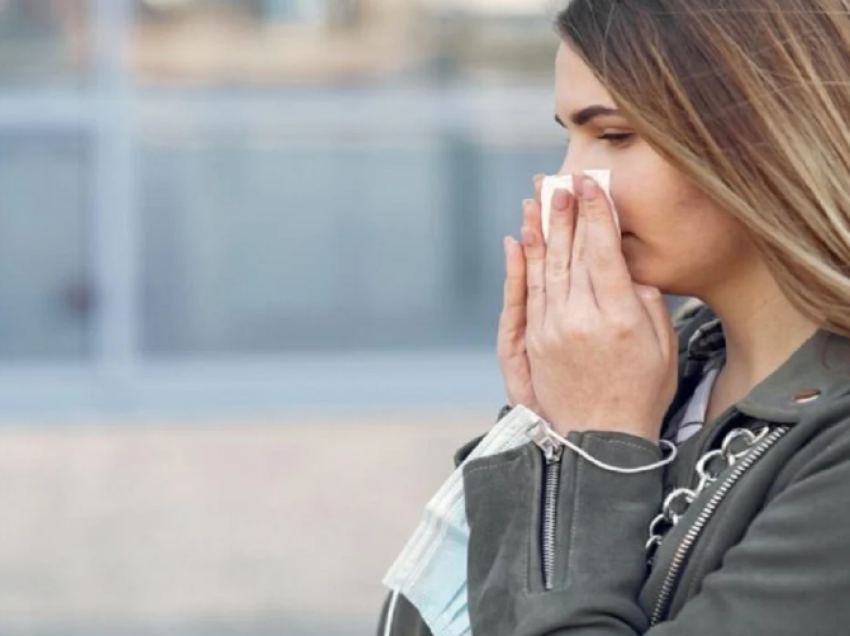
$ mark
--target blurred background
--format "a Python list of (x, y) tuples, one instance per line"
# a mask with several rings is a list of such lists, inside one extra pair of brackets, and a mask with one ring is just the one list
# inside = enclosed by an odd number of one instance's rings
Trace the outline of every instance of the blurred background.
[(379, 581), (415, 526), (425, 501), (449, 473), (454, 449), (489, 427), (504, 398), (493, 349), (503, 272), (501, 237), (519, 231), (521, 199), (530, 194), (532, 174), (558, 170), (566, 142), (553, 120), (552, 68), (557, 44), (548, 0), (0, 0), (0, 636), (204, 635), (363, 636), (372, 634), (384, 592)]

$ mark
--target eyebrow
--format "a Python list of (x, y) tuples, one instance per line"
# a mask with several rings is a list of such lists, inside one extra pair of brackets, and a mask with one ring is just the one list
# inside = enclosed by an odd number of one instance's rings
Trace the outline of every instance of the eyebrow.
[[(614, 108), (600, 105), (593, 105), (572, 113), (570, 119), (573, 124), (578, 127), (583, 126), (598, 117), (605, 116), (615, 116), (620, 115), (620, 111)], [(555, 121), (562, 127), (567, 128), (560, 116), (556, 114)]]

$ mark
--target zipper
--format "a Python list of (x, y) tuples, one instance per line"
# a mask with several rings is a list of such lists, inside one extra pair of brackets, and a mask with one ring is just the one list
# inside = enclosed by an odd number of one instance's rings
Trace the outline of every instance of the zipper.
[(532, 432), (532, 439), (541, 450), (545, 461), (543, 481), (544, 485), (541, 532), (541, 555), (544, 587), (546, 591), (552, 590), (554, 583), (555, 547), (557, 524), (557, 504), (560, 485), (561, 462), (563, 451), (562, 446), (550, 437), (541, 422)]
[(651, 627), (661, 622), (667, 612), (673, 591), (681, 573), (682, 568), (695, 544), (708, 522), (731, 489), (756, 462), (777, 442), (791, 429), (786, 426), (780, 426), (774, 430), (735, 465), (730, 475), (725, 479), (712, 496), (688, 531), (677, 549), (664, 581), (651, 618)]
[(547, 591), (553, 589), (553, 583), (555, 556), (555, 544), (557, 520), (557, 504), (560, 481), (562, 448), (552, 443), (543, 450), (546, 462), (545, 469), (545, 486), (543, 508), (542, 539), (542, 560), (544, 576), (544, 586)]

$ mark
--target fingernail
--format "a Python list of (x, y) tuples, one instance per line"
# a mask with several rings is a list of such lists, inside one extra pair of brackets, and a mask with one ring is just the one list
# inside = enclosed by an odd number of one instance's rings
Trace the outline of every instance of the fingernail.
[(545, 175), (543, 174), (538, 174), (533, 177), (533, 182), (536, 184), (545, 178)]
[(555, 193), (553, 200), (553, 207), (559, 210), (564, 210), (568, 208), (569, 201), (570, 195), (569, 191), (562, 189), (558, 189)]
[(571, 177), (573, 186), (573, 190), (576, 196), (580, 198), (583, 196), (583, 186), (584, 178), (580, 175), (574, 173)]
[(582, 186), (582, 195), (585, 200), (592, 201), (597, 197), (599, 188), (595, 181), (587, 176), (583, 181)]

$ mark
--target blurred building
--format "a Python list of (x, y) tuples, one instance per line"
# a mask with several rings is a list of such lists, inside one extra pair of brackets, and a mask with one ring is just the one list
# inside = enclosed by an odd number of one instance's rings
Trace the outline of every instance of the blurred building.
[(552, 71), (557, 43), (544, 2), (520, 0), (0, 0), (0, 510), (0, 634), (8, 636), (371, 636), (383, 593), (379, 579), (414, 526), (423, 504), (451, 469), (452, 451), (488, 426), (504, 398), (493, 347), (503, 281), (502, 236), (517, 233), (533, 174), (557, 170), (566, 147), (563, 132), (553, 121)]
[[(529, 11), (534, 3), (380, 0), (4, 0), (0, 2), (0, 332), (0, 360), (8, 381), (0, 383), (0, 408), (140, 408), (221, 400), (225, 404), (340, 403), (499, 395), (491, 350), (501, 290), (501, 235), (517, 231), (519, 201), (527, 194), (531, 175), (557, 167), (564, 143), (551, 121), (551, 67), (556, 44), (546, 11)], [(373, 370), (354, 386), (338, 361)], [(423, 370), (453, 364), (464, 381)]]
[(267, 0), (216, 2), (201, 0), (158, 1), (145, 3), (147, 18), (134, 46), (134, 64), (145, 81), (213, 82), (234, 81), (241, 83), (355, 81), (383, 79), (411, 73), (457, 71), (477, 67), (539, 75), (543, 59), (550, 64), (552, 36), (544, 1), (501, 0), (489, 3), (478, 0)]

